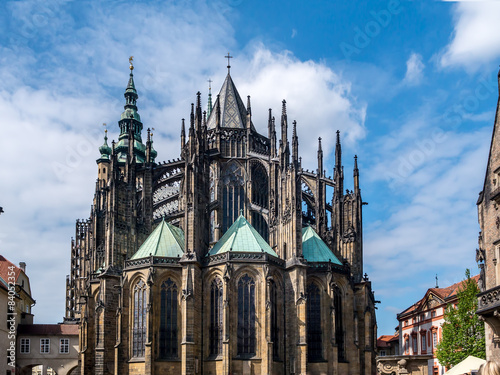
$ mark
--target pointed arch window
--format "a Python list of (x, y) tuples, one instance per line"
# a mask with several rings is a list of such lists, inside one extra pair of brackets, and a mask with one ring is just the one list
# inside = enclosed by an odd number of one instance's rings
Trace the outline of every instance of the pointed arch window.
[(260, 164), (254, 164), (251, 171), (252, 175), (252, 202), (264, 208), (268, 208), (268, 178), (267, 173), (264, 167)]
[(133, 357), (144, 357), (145, 346), (146, 336), (146, 318), (147, 314), (146, 307), (146, 285), (141, 279), (135, 286), (133, 290), (133, 352)]
[(160, 358), (177, 358), (178, 347), (177, 332), (178, 332), (177, 325), (178, 288), (175, 282), (174, 282), (169, 278), (161, 284), (161, 306), (160, 329)]
[(222, 345), (223, 323), (223, 286), (222, 282), (220, 278), (216, 278), (211, 282), (210, 301), (210, 354), (214, 356), (222, 354)]
[(238, 349), (238, 355), (247, 356), (255, 355), (256, 351), (255, 311), (255, 282), (247, 273), (238, 281), (238, 325), (237, 329)]
[(224, 234), (231, 225), (232, 225), (239, 215), (240, 210), (245, 208), (244, 173), (242, 168), (236, 163), (230, 163), (225, 169), (221, 178), (223, 186), (222, 199), (222, 230)]
[(279, 358), (280, 347), (281, 343), (279, 339), (280, 337), (279, 321), (278, 308), (278, 290), (275, 282), (271, 280), (269, 289), (270, 293), (270, 297), (271, 319), (271, 340), (273, 343), (273, 358)]
[(312, 283), (308, 285), (307, 292), (307, 333), (308, 355), (309, 361), (318, 361), (323, 359), (322, 352), (322, 339), (321, 316), (321, 295), (319, 287), (316, 284)]
[(342, 315), (343, 317), (342, 303), (341, 290), (337, 287), (335, 287), (334, 292), (334, 298), (335, 320), (335, 339), (337, 344), (339, 361), (344, 362), (346, 361), (345, 344), (343, 324), (343, 320)]

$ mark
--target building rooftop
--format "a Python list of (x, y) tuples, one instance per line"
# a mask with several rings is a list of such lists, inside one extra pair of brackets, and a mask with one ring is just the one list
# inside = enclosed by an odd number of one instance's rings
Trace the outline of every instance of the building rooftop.
[(264, 252), (275, 257), (279, 257), (276, 253), (251, 224), (246, 220), (241, 213), (238, 218), (209, 252), (208, 255), (213, 255), (231, 251), (238, 252), (257, 252), (259, 253)]
[(303, 255), (305, 259), (309, 262), (331, 262), (339, 265), (343, 265), (342, 264), (320, 237), (312, 227), (308, 226), (308, 227), (302, 229), (302, 239)]
[(79, 326), (76, 324), (20, 324), (18, 327), (18, 334), (29, 335), (79, 335)]
[(185, 240), (183, 231), (179, 228), (163, 220), (153, 231), (140, 247), (137, 252), (133, 255), (131, 259), (139, 259), (151, 256), (162, 257), (170, 257), (172, 258), (181, 257), (184, 252)]

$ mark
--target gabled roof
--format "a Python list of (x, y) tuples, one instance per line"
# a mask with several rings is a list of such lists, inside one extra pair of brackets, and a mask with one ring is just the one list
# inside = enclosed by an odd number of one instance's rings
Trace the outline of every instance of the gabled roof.
[(208, 255), (212, 255), (224, 253), (232, 251), (233, 252), (255, 252), (259, 253), (264, 252), (275, 257), (279, 257), (276, 253), (269, 245), (244, 217), (241, 213), (238, 218), (209, 252)]
[(331, 262), (335, 264), (342, 265), (342, 264), (329, 248), (314, 230), (312, 227), (309, 226), (302, 229), (302, 249), (304, 258), (309, 262)]
[[(219, 104), (220, 106), (220, 127), (227, 128), (235, 128), (246, 129), (246, 122), (247, 110), (239, 94), (229, 73), (228, 73), (220, 91), (219, 97), (215, 102), (207, 122), (208, 129), (216, 129), (216, 109)], [(256, 130), (255, 129), (252, 123), (251, 126), (252, 130)]]
[[(429, 288), (422, 299), (399, 314), (398, 316), (408, 315), (415, 312), (427, 310), (427, 303), (430, 296), (436, 299), (440, 304), (447, 303), (457, 297), (459, 291), (466, 280), (461, 281), (444, 288)], [(479, 275), (470, 277), (477, 283), (479, 279)]]
[(397, 333), (393, 335), (381, 335), (377, 340), (377, 347), (380, 348), (388, 347), (392, 346), (389, 344), (392, 342), (398, 341), (399, 339), (399, 334)]
[(7, 282), (9, 281), (9, 273), (13, 271), (14, 272), (15, 282), (17, 282), (18, 278), (22, 271), (21, 268), (18, 267), (4, 257), (4, 256), (0, 255), (0, 277)]
[(185, 243), (183, 231), (179, 228), (172, 225), (163, 220), (154, 230), (139, 248), (137, 252), (133, 255), (131, 259), (136, 259), (145, 258), (150, 256), (165, 257), (171, 257), (173, 258), (182, 256), (184, 252), (184, 245)]

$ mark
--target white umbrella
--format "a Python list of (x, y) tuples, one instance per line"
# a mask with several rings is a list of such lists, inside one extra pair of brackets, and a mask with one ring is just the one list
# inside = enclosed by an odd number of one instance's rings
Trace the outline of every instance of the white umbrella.
[(468, 356), (467, 358), (459, 363), (444, 374), (445, 375), (458, 375), (467, 374), (474, 370), (478, 370), (480, 366), (486, 362), (484, 359), (482, 359), (472, 356)]

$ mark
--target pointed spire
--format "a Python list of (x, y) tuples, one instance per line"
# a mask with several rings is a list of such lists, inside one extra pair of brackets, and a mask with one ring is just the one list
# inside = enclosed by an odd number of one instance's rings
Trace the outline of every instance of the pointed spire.
[(342, 167), (341, 166), (341, 149), (340, 136), (340, 132), (341, 131), (337, 130), (336, 135), (336, 140), (335, 159), (335, 164), (336, 168)]
[(353, 171), (354, 183), (354, 190), (355, 192), (359, 192), (359, 171), (357, 161), (357, 155), (355, 155), (354, 158), (354, 167)]
[(182, 118), (181, 129), (181, 156), (185, 145), (186, 134), (185, 131), (185, 120), (186, 119)]
[(210, 115), (212, 111), (212, 101), (211, 86), (212, 80), (210, 79), (208, 80), (209, 86), (208, 103), (207, 113), (207, 117), (210, 117)]
[(250, 129), (251, 127), (251, 110), (250, 97), (248, 94), (247, 99), (247, 108), (246, 125), (247, 129)]
[(251, 103), (250, 98), (251, 98), (249, 94), (247, 97), (247, 111), (251, 116)]
[(298, 148), (299, 142), (298, 144), (297, 127), (297, 123), (294, 119), (293, 123), (293, 127), (292, 144), (292, 159), (296, 168), (298, 167)]
[(320, 136), (318, 139), (318, 149), (317, 153), (318, 163), (318, 170), (317, 172), (318, 176), (323, 176), (324, 171), (323, 168), (323, 154), (321, 140), (322, 140)]
[(281, 129), (282, 133), (281, 140), (283, 143), (284, 144), (286, 144), (287, 140), (287, 119), (286, 104), (286, 100), (283, 100), (282, 102), (282, 106), (281, 125)]
[(197, 97), (196, 102), (196, 113), (195, 117), (196, 121), (196, 130), (199, 131), (200, 131), (202, 122), (202, 118), (201, 101), (201, 92), (198, 91), (196, 94)]
[(220, 104), (220, 96), (218, 93), (216, 101), (216, 119), (215, 117), (216, 127), (217, 129), (220, 128), (221, 113)]

